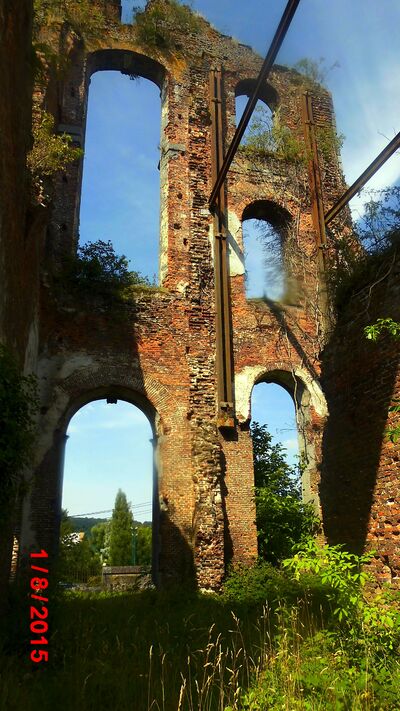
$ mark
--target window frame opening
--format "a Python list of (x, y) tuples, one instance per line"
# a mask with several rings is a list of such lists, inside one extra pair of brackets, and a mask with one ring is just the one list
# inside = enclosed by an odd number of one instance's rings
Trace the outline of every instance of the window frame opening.
[(119, 400), (132, 405), (141, 411), (148, 421), (151, 429), (152, 437), (150, 441), (153, 447), (152, 463), (152, 557), (150, 575), (153, 583), (157, 586), (159, 577), (158, 565), (160, 549), (160, 517), (159, 494), (159, 443), (158, 439), (159, 421), (158, 413), (148, 399), (138, 392), (133, 392), (125, 388), (107, 387), (109, 388), (98, 388), (92, 393), (86, 393), (77, 399), (69, 408), (65, 416), (62, 430), (64, 434), (60, 438), (62, 448), (59, 459), (59, 489), (60, 493), (59, 500), (59, 520), (61, 524), (63, 486), (65, 465), (65, 447), (68, 437), (68, 429), (75, 414), (88, 404), (98, 401), (105, 400), (111, 404), (115, 403)]

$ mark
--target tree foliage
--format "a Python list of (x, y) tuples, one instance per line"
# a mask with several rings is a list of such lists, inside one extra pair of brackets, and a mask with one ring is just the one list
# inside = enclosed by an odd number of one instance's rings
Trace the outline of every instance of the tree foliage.
[(304, 543), (316, 530), (318, 522), (312, 505), (301, 502), (300, 481), (300, 475), (299, 471), (289, 466), (285, 458), (284, 449), (280, 443), (272, 444), (272, 438), (266, 426), (254, 422), (251, 426), (251, 431), (253, 442), (255, 486), (256, 517), (259, 552), (261, 557), (275, 565), (291, 554), (294, 546)]
[(59, 576), (61, 580), (71, 582), (83, 579), (90, 575), (100, 574), (101, 569), (101, 563), (99, 555), (95, 552), (86, 535), (80, 540), (77, 539), (78, 535), (68, 515), (68, 511), (63, 508), (60, 529), (60, 538), (58, 563), (59, 567)]
[(132, 513), (125, 494), (120, 488), (116, 497), (110, 525), (110, 564), (114, 566), (119, 566), (130, 565), (132, 561), (132, 545), (133, 523)]
[(11, 353), (4, 345), (0, 344), (0, 470), (1, 474), (0, 483), (0, 506), (8, 502), (16, 491), (21, 480), (20, 475), (24, 467), (29, 464), (35, 436), (35, 427), (34, 420), (37, 409), (37, 394), (36, 379), (33, 375), (27, 376), (22, 375), (17, 363)]
[(111, 241), (98, 240), (84, 245), (78, 248), (76, 257), (70, 258), (65, 262), (65, 278), (74, 286), (80, 290), (92, 293), (100, 293), (112, 295), (123, 295), (123, 291), (133, 286), (151, 286), (149, 280), (138, 272), (128, 270), (128, 259), (123, 255), (116, 254)]
[(175, 0), (168, 0), (168, 2), (154, 2), (143, 10), (138, 7), (134, 7), (134, 23), (136, 38), (143, 47), (151, 51), (166, 53), (176, 52), (178, 43), (182, 37), (187, 38), (189, 34), (197, 33), (199, 28), (199, 21), (195, 14), (186, 6), (181, 4)]
[(393, 248), (398, 244), (400, 236), (400, 187), (399, 185), (379, 190), (369, 190), (366, 194), (368, 199), (364, 206), (364, 212), (362, 217), (357, 224), (357, 229), (358, 235), (365, 249), (369, 253), (377, 253)]
[(105, 521), (95, 525), (90, 529), (89, 540), (92, 550), (98, 555), (102, 563), (108, 564), (110, 552), (109, 550), (110, 536), (110, 521)]
[(306, 157), (305, 147), (290, 129), (282, 123), (279, 110), (276, 110), (273, 116), (267, 107), (259, 104), (254, 112), (246, 136), (245, 140), (240, 149), (242, 154), (257, 161), (257, 159), (262, 160), (269, 156), (273, 156), (278, 159), (294, 163), (304, 161)]
[(138, 526), (136, 533), (136, 561), (138, 565), (145, 566), (150, 566), (152, 562), (152, 530), (151, 526)]
[(38, 111), (34, 117), (32, 131), (34, 140), (32, 149), (27, 157), (27, 165), (31, 172), (33, 193), (34, 200), (40, 204), (44, 205), (50, 200), (45, 180), (64, 170), (71, 163), (80, 158), (83, 154), (82, 149), (72, 146), (72, 137), (64, 133), (60, 135), (54, 132), (54, 118), (47, 112)]

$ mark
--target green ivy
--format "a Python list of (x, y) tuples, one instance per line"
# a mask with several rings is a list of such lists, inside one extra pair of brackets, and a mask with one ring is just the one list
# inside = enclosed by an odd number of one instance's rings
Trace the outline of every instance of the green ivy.
[(36, 379), (33, 375), (27, 376), (22, 375), (16, 361), (10, 352), (5, 346), (0, 344), (0, 469), (1, 473), (0, 484), (0, 505), (6, 504), (17, 491), (21, 480), (20, 476), (23, 468), (29, 464), (33, 446), (35, 429), (34, 424), (34, 419), (37, 409)]

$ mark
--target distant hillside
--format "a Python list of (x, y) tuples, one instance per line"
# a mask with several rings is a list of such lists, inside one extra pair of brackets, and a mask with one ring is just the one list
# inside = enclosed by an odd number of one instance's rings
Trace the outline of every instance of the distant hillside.
[[(108, 519), (102, 518), (80, 517), (69, 517), (74, 531), (79, 532), (83, 532), (86, 534), (88, 534), (92, 527), (100, 523), (105, 523)], [(134, 521), (134, 525), (138, 527), (144, 526), (145, 527), (151, 527), (152, 523), (148, 521), (143, 522)]]
[(74, 531), (88, 533), (92, 527), (100, 523), (105, 523), (108, 519), (101, 518), (81, 517), (68, 517), (73, 527)]

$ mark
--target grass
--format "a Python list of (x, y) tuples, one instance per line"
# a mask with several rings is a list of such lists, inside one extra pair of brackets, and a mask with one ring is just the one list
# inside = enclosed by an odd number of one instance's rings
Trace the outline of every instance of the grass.
[(257, 596), (234, 601), (232, 594), (219, 596), (188, 591), (94, 594), (70, 592), (53, 596), (49, 634), (49, 662), (37, 666), (30, 662), (28, 611), (16, 606), (9, 617), (7, 641), (0, 656), (0, 709), (5, 711), (61, 708), (65, 711), (98, 711), (102, 709), (117, 711), (251, 711), (306, 709), (327, 711), (397, 710), (400, 690), (400, 666), (396, 649), (388, 649), (366, 633), (352, 634), (350, 625), (341, 626), (331, 617), (320, 584), (314, 589), (293, 581), (282, 588), (285, 600), (278, 604), (276, 581), (267, 594), (270, 599), (261, 604), (257, 579)]

